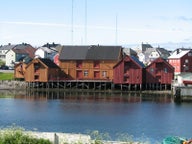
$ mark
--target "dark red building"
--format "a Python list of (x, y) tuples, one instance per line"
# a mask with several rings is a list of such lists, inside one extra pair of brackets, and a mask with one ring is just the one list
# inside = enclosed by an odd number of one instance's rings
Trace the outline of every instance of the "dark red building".
[(170, 65), (167, 61), (161, 58), (158, 58), (151, 63), (151, 64), (146, 67), (146, 89), (166, 89), (171, 86), (172, 81), (174, 77), (174, 67)]
[(114, 84), (118, 84), (122, 86), (122, 87), (126, 87), (126, 86), (130, 89), (134, 87), (136, 89), (142, 89), (142, 85), (144, 84), (144, 64), (139, 61), (136, 57), (132, 56), (126, 56), (114, 66), (114, 77), (113, 82)]

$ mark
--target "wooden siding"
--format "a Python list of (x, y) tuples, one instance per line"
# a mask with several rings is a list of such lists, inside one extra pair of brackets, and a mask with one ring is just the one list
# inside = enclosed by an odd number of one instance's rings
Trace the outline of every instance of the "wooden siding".
[[(30, 82), (46, 82), (50, 81), (64, 78), (65, 77), (61, 77), (60, 69), (58, 68), (50, 68), (47, 66), (43, 64), (38, 60), (35, 60), (35, 59), (26, 67), (25, 80), (25, 81)], [(38, 66), (36, 69), (37, 64)]]
[(180, 59), (169, 59), (168, 61), (170, 65), (172, 65), (175, 69), (175, 73), (180, 73), (181, 71), (181, 64), (179, 63), (181, 63)]
[(27, 65), (28, 64), (26, 64), (22, 62), (18, 63), (20, 64), (15, 65), (14, 70), (14, 78), (15, 78), (18, 79), (16, 78), (23, 79), (24, 79), (25, 69)]
[(118, 63), (114, 68), (114, 77), (113, 82), (116, 84), (143, 84), (143, 68), (140, 66), (132, 59), (128, 56), (126, 56), (123, 60)]
[[(95, 61), (89, 60), (84, 60), (81, 65), (77, 64), (80, 61), (76, 61), (70, 60), (72, 61), (59, 61), (61, 70), (65, 72), (69, 77), (69, 78), (74, 79), (91, 80), (112, 80), (113, 78), (113, 68), (117, 61), (97, 61), (97, 66), (95, 66)], [(78, 73), (82, 72), (82, 77), (79, 77)], [(95, 75), (97, 72), (97, 76)]]
[(165, 62), (162, 58), (159, 58), (157, 59), (150, 64), (150, 65), (146, 67), (146, 83), (149, 84), (171, 84), (172, 81), (174, 76), (174, 69), (169, 63)]

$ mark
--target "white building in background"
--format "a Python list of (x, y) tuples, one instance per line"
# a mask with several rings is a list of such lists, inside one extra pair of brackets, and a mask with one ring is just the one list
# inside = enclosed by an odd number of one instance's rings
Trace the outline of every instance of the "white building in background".
[(57, 50), (56, 49), (52, 47), (53, 48), (43, 47), (39, 47), (35, 52), (35, 58), (48, 58), (52, 60), (53, 60), (53, 58), (57, 52)]
[(6, 56), (7, 52), (17, 46), (15, 45), (11, 45), (10, 43), (7, 45), (1, 46), (0, 49), (0, 60), (3, 60), (1, 61), (6, 62)]

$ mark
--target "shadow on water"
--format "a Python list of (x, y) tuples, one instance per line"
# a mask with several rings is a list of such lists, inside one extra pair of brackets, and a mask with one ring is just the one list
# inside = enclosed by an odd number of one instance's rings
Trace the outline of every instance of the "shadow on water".
[(40, 90), (27, 90), (25, 91), (1, 91), (0, 93), (0, 97), (11, 97), (23, 99), (44, 100), (50, 100), (59, 99), (71, 101), (76, 101), (81, 102), (79, 101), (90, 102), (117, 102), (132, 103), (149, 101), (153, 102), (164, 103), (168, 103), (173, 102), (173, 99), (170, 93), (155, 93), (129, 92), (109, 91), (101, 92), (103, 91), (92, 91), (68, 90), (50, 90), (48, 91), (44, 90), (38, 91)]

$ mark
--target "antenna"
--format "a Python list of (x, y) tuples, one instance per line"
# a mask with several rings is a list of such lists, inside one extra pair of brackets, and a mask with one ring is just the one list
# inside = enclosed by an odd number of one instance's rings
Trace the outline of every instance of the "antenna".
[(73, 25), (73, 6), (74, 0), (72, 0), (72, 11), (71, 15), (72, 13), (71, 22), (71, 43), (73, 46), (73, 28), (74, 30)]
[(85, 32), (84, 30), (85, 34), (85, 44), (87, 44), (87, 0), (85, 0), (85, 30), (84, 28)]
[(115, 40), (117, 46), (118, 43), (118, 15), (116, 13), (116, 31)]

